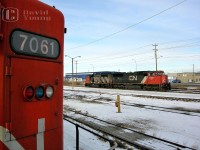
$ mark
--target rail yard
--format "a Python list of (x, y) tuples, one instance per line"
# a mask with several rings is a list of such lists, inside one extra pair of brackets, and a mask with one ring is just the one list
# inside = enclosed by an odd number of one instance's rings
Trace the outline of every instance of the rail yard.
[[(199, 140), (200, 136), (199, 126), (200, 120), (200, 94), (196, 93), (185, 93), (173, 91), (167, 92), (145, 91), (130, 90), (108, 89), (77, 87), (74, 88), (70, 87), (64, 87), (64, 117), (73, 122), (90, 129), (99, 132), (105, 136), (109, 136), (112, 140), (118, 144), (117, 149), (157, 149), (200, 149), (200, 144)], [(92, 147), (91, 143), (89, 148), (85, 145), (80, 145), (80, 148), (86, 149), (102, 149), (96, 142)], [(116, 103), (117, 95), (120, 95), (121, 112), (119, 114), (114, 103)], [(104, 144), (109, 148), (109, 142)], [(82, 138), (87, 139), (88, 136), (84, 137), (84, 133)]]
[[(200, 40), (199, 33), (199, 0), (190, 1), (184, 0), (159, 2), (155, 0), (149, 2), (143, 1), (114, 0), (110, 1), (83, 1), (17, 0), (0, 0), (0, 98), (0, 150), (125, 150), (155, 150), (200, 150), (200, 65), (199, 44)], [(67, 33), (67, 37), (63, 36)]]

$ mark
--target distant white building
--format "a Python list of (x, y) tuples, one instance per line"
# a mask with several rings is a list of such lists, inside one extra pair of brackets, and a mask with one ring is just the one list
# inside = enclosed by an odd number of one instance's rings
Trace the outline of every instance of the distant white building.
[(174, 80), (177, 79), (177, 73), (169, 73), (167, 74), (168, 76), (169, 83), (170, 82)]
[[(87, 75), (90, 75), (94, 72), (85, 72), (81, 73), (74, 73), (73, 76), (73, 80), (76, 81), (81, 81), (79, 82), (84, 81), (85, 81)], [(67, 81), (71, 82), (72, 80), (72, 73), (66, 73), (64, 79)]]

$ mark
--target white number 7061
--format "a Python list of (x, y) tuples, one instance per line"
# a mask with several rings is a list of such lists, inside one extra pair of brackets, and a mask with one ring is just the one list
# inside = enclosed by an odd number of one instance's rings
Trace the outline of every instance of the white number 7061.
[[(20, 45), (20, 50), (23, 51), (25, 50), (23, 49), (27, 49), (29, 50), (33, 53), (37, 53), (40, 50), (41, 50), (42, 55), (43, 54), (47, 54), (49, 51), (50, 49), (50, 54), (53, 55), (54, 55), (54, 42), (49, 43), (47, 40), (42, 40), (40, 43), (40, 39), (39, 41), (36, 37), (31, 37), (30, 40), (28, 35), (20, 34), (19, 33), (19, 37), (22, 38), (22, 41)], [(26, 44), (28, 44), (28, 47), (26, 47)], [(40, 49), (39, 48), (40, 46)]]

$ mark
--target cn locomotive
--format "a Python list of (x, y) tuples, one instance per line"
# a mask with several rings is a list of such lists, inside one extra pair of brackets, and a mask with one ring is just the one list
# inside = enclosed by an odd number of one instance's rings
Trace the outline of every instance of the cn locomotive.
[(168, 81), (168, 76), (164, 74), (164, 71), (138, 71), (136, 72), (96, 72), (91, 75), (89, 75), (86, 77), (85, 86), (87, 87), (91, 87), (110, 88), (114, 88), (131, 89), (135, 89), (154, 90), (168, 90), (172, 87), (170, 87), (170, 83)]

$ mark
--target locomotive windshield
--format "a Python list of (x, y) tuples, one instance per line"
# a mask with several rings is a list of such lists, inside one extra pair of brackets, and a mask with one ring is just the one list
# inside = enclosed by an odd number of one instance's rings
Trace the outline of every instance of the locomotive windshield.
[(155, 74), (156, 76), (160, 76), (164, 75), (164, 72), (155, 72)]

